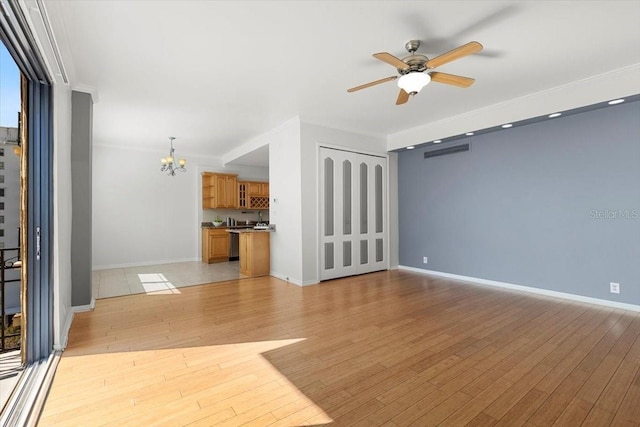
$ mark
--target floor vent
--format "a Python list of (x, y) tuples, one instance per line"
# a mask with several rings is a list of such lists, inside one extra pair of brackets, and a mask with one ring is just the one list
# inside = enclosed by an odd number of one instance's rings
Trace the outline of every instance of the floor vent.
[(447, 155), (456, 153), (469, 151), (469, 143), (455, 146), (424, 152), (424, 159), (440, 156)]

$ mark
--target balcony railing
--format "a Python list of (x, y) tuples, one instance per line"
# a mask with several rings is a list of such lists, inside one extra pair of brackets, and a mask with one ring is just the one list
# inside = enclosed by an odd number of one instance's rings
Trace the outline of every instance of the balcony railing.
[[(16, 350), (20, 348), (20, 327), (12, 325), (13, 316), (20, 312), (20, 291), (21, 271), (22, 264), (20, 260), (20, 252), (19, 248), (4, 248), (0, 250), (0, 349), (0, 353)], [(8, 288), (11, 283), (18, 283), (18, 286), (12, 286), (12, 296), (15, 296), (17, 291), (18, 300), (17, 305), (9, 306), (7, 305)]]

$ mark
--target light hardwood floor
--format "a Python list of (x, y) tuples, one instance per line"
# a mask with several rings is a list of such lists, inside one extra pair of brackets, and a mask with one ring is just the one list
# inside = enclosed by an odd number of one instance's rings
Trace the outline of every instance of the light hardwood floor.
[(398, 271), (388, 271), (332, 281), (303, 288), (269, 277), (182, 288), (179, 294), (151, 295), (140, 294), (97, 301), (95, 311), (77, 314), (39, 425), (92, 426), (274, 425), (421, 426), (437, 425), (570, 426), (577, 425), (640, 426), (640, 313), (565, 301)]

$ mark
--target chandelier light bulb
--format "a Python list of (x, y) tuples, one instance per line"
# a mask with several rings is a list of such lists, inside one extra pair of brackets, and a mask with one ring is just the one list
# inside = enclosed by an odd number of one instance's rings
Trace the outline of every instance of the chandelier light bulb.
[(431, 77), (427, 74), (422, 72), (410, 72), (403, 75), (399, 78), (397, 83), (398, 87), (402, 89), (410, 95), (414, 94), (419, 93), (421, 89), (425, 86), (431, 81)]

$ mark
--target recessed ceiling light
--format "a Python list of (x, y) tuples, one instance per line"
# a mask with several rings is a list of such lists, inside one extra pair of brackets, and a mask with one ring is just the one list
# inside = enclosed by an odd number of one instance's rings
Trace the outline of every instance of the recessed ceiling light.
[(414, 146), (410, 146), (406, 147), (407, 150), (411, 150), (415, 148)]
[(440, 143), (443, 141), (441, 140), (437, 139), (439, 140), (434, 140), (433, 143), (436, 144)]
[(507, 129), (505, 128), (509, 128), (513, 126), (513, 124), (509, 123), (507, 124), (505, 124), (500, 127)]
[(468, 132), (464, 135), (469, 136), (475, 135), (474, 134), (474, 132)]
[(610, 105), (614, 105), (619, 104), (625, 101), (624, 99), (618, 99), (610, 101), (607, 103)]
[(558, 117), (562, 115), (562, 113), (558, 112), (557, 113), (553, 113), (548, 116), (550, 118), (554, 118)]

